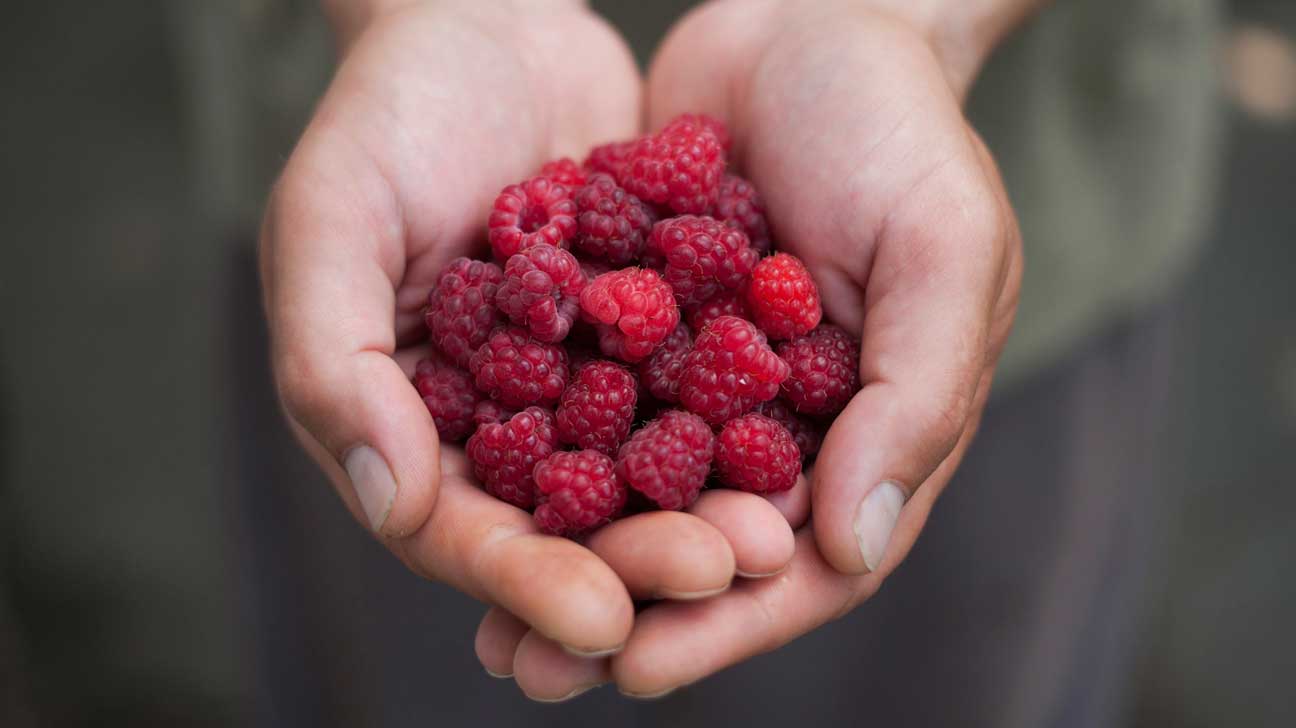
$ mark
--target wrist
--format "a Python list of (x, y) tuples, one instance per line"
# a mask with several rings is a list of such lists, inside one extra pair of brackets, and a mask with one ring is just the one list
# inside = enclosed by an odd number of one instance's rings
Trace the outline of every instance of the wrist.
[(525, 10), (567, 8), (585, 8), (588, 0), (320, 0), (322, 9), (333, 29), (340, 46), (345, 47), (366, 28), (373, 24), (378, 19), (409, 7), (419, 5), (433, 5), (450, 6), (458, 4), (470, 8), (484, 8), (492, 5), (503, 6), (513, 5)]

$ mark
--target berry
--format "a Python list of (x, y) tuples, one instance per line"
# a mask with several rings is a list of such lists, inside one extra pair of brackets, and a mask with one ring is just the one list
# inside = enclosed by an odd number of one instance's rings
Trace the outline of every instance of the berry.
[(689, 309), (699, 306), (720, 292), (737, 290), (747, 281), (758, 261), (758, 255), (743, 232), (709, 217), (686, 215), (661, 221), (654, 225), (649, 238), (646, 260), (664, 264), (663, 278), (671, 285), (682, 307)]
[(455, 364), (466, 368), (472, 355), (494, 328), (505, 321), (495, 305), (497, 291), (504, 278), (503, 271), (495, 263), (459, 258), (453, 261), (443, 270), (429, 296), (429, 302), (425, 312), (425, 322), (430, 331), (432, 343)]
[(536, 492), (534, 519), (541, 531), (559, 536), (576, 537), (610, 522), (624, 507), (627, 497), (627, 487), (619, 481), (614, 472), (614, 462), (605, 454), (590, 450), (572, 452), (555, 452), (535, 465), (533, 476)]
[(822, 314), (818, 290), (809, 272), (797, 257), (783, 253), (777, 253), (760, 261), (752, 273), (747, 295), (753, 321), (772, 339), (789, 339), (809, 332), (819, 324)]
[(645, 358), (673, 331), (679, 321), (679, 311), (674, 299), (671, 287), (654, 271), (636, 268), (627, 268), (599, 276), (586, 286), (580, 297), (581, 308), (587, 319), (594, 323), (599, 333), (600, 348), (605, 355), (633, 363)]
[(526, 327), (533, 337), (543, 342), (558, 342), (566, 337), (579, 310), (579, 295), (586, 282), (584, 274), (576, 258), (566, 250), (548, 245), (536, 245), (525, 249), (509, 258), (504, 269), (504, 283), (498, 288), (496, 300), (498, 307), (515, 324)]
[(584, 168), (590, 172), (603, 172), (618, 178), (626, 162), (630, 150), (635, 144), (635, 140), (614, 142), (598, 146), (592, 149), (589, 155), (583, 164)]
[(820, 448), (822, 441), (822, 436), (817, 425), (806, 418), (798, 415), (781, 399), (773, 399), (757, 406), (753, 411), (777, 421), (788, 430), (801, 453), (803, 457), (810, 457), (816, 454)]
[(447, 442), (457, 442), (467, 437), (475, 429), (474, 415), (476, 407), (483, 397), (474, 387), (471, 375), (463, 370), (434, 358), (426, 358), (417, 363), (413, 382), (433, 418), (440, 439)]
[(688, 321), (693, 330), (700, 331), (708, 323), (719, 316), (728, 315), (743, 318), (750, 318), (744, 290), (740, 289), (736, 291), (725, 291), (717, 294), (688, 312)]
[(785, 491), (794, 486), (801, 469), (801, 453), (788, 430), (770, 417), (752, 413), (733, 419), (726, 423), (719, 436), (715, 458), (717, 470), (722, 481), (735, 488), (758, 494), (767, 494)]
[(588, 183), (576, 193), (578, 230), (573, 247), (591, 256), (604, 259), (616, 266), (625, 266), (638, 257), (654, 222), (653, 215), (647, 206), (619, 187), (610, 175), (599, 173), (591, 176)]
[(679, 385), (687, 355), (692, 347), (692, 335), (688, 325), (681, 321), (666, 339), (650, 356), (639, 363), (638, 370), (641, 384), (657, 400), (674, 403), (679, 401)]
[(628, 486), (668, 510), (679, 510), (691, 504), (705, 484), (714, 453), (715, 437), (707, 423), (695, 415), (672, 409), (641, 428), (621, 447), (616, 464), (616, 473)]
[(545, 176), (540, 176), (503, 189), (495, 201), (488, 222), (488, 238), (497, 260), (505, 261), (514, 254), (532, 245), (543, 244), (564, 247), (576, 232), (576, 206), (569, 188)]
[(717, 425), (747, 412), (758, 403), (774, 398), (789, 371), (789, 366), (770, 349), (764, 336), (751, 322), (732, 316), (721, 316), (708, 324), (696, 337), (693, 348), (686, 359), (679, 389), (679, 401), (686, 409)]
[(586, 184), (586, 173), (576, 162), (569, 158), (565, 157), (545, 163), (542, 167), (538, 175), (548, 177), (555, 182), (565, 186), (570, 190), (575, 190)]
[(716, 137), (722, 149), (727, 153), (730, 151), (732, 143), (731, 137), (725, 123), (717, 118), (704, 114), (684, 114), (677, 118), (682, 119), (686, 118), (710, 130)]
[(568, 363), (566, 351), (562, 347), (533, 339), (521, 328), (510, 326), (495, 329), (472, 357), (469, 366), (478, 388), (507, 407), (523, 407), (537, 404), (548, 406), (558, 401), (568, 381)]
[(500, 403), (489, 399), (483, 399), (476, 404), (473, 416), (474, 425), (479, 426), (483, 424), (506, 422), (517, 414), (517, 410), (506, 407)]
[(557, 449), (557, 434), (552, 413), (538, 407), (528, 407), (504, 422), (482, 424), (467, 442), (466, 450), (475, 474), (487, 491), (496, 497), (524, 509), (528, 509), (534, 504), (535, 494), (533, 471), (535, 464), (546, 458)]
[(616, 178), (626, 190), (643, 200), (668, 207), (678, 213), (700, 214), (709, 210), (716, 200), (720, 180), (726, 165), (724, 150), (714, 131), (692, 114), (675, 118), (658, 133), (637, 140), (626, 153), (625, 161)]
[(637, 398), (637, 384), (634, 376), (619, 364), (608, 361), (592, 361), (578, 369), (563, 394), (556, 413), (556, 420), (560, 441), (582, 449), (595, 450), (609, 456), (614, 455), (629, 433), (634, 418)]
[(841, 410), (860, 387), (859, 376), (859, 341), (839, 327), (826, 323), (808, 334), (780, 344), (777, 353), (789, 365), (790, 373), (782, 385), (782, 395), (797, 412), (812, 415), (834, 415)]
[(711, 216), (742, 231), (747, 235), (751, 245), (757, 252), (763, 255), (771, 249), (771, 238), (763, 201), (752, 184), (739, 176), (726, 173), (722, 179), (718, 190), (716, 202), (711, 211)]

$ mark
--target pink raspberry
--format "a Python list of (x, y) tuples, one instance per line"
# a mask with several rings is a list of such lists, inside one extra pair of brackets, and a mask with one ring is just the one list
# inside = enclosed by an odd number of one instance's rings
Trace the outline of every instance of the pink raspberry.
[(540, 407), (528, 407), (502, 423), (487, 423), (480, 425), (467, 442), (466, 452), (473, 465), (473, 471), (488, 492), (500, 499), (524, 509), (530, 509), (535, 500), (534, 467), (557, 449), (557, 434), (552, 414)]
[(819, 324), (822, 314), (818, 289), (809, 272), (798, 258), (784, 253), (777, 253), (760, 261), (752, 273), (747, 298), (754, 322), (772, 339), (787, 339), (810, 332)]
[(499, 308), (515, 324), (526, 327), (532, 336), (543, 342), (558, 342), (566, 337), (579, 310), (579, 295), (586, 281), (580, 265), (572, 254), (563, 249), (548, 245), (534, 245), (519, 252), (508, 259), (504, 269), (505, 280), (497, 292), (496, 302)]
[(538, 176), (548, 177), (554, 181), (565, 186), (570, 190), (575, 190), (586, 184), (586, 173), (576, 162), (569, 158), (563, 157), (546, 163), (542, 167)]
[(425, 316), (432, 343), (455, 364), (466, 368), (472, 355), (494, 328), (505, 321), (495, 305), (497, 291), (504, 278), (503, 271), (495, 263), (459, 258), (453, 261), (443, 270), (430, 294)]
[(667, 510), (679, 510), (691, 504), (705, 484), (714, 453), (715, 437), (707, 423), (695, 415), (671, 409), (633, 434), (620, 450), (616, 464), (616, 474), (629, 486)]
[(476, 404), (473, 415), (474, 426), (491, 423), (499, 423), (506, 422), (517, 414), (517, 410), (506, 407), (500, 403), (489, 399), (483, 399)]
[(693, 330), (699, 331), (712, 320), (724, 315), (735, 316), (741, 318), (750, 318), (744, 288), (736, 291), (722, 291), (688, 312), (688, 322)]
[(637, 384), (634, 376), (621, 365), (608, 361), (592, 361), (578, 369), (563, 394), (556, 413), (556, 421), (561, 441), (582, 449), (595, 450), (609, 456), (614, 455), (627, 436), (634, 420), (637, 397)]
[(627, 153), (625, 161), (616, 178), (626, 190), (645, 201), (669, 207), (676, 212), (700, 214), (709, 210), (716, 200), (720, 180), (726, 165), (725, 153), (713, 130), (693, 115), (684, 115), (672, 121), (658, 133), (637, 140)]
[(784, 491), (794, 486), (801, 469), (801, 453), (787, 429), (773, 419), (754, 413), (733, 419), (726, 423), (719, 436), (715, 459), (717, 470), (722, 481), (734, 488), (762, 495)]
[(679, 399), (679, 386), (683, 371), (685, 360), (692, 347), (692, 335), (688, 325), (681, 321), (667, 338), (650, 356), (639, 363), (638, 368), (641, 384), (656, 399), (665, 402), (676, 403)]
[(626, 502), (628, 489), (615, 475), (613, 461), (605, 454), (591, 450), (572, 452), (555, 452), (534, 467), (534, 480), (536, 491), (535, 521), (540, 530), (550, 534), (575, 538), (608, 523), (619, 514)]
[(747, 235), (751, 245), (760, 254), (766, 254), (771, 248), (771, 238), (763, 202), (759, 194), (751, 183), (736, 175), (726, 173), (720, 183), (716, 202), (711, 211), (711, 216), (742, 231)]
[(788, 430), (801, 453), (803, 457), (811, 457), (819, 451), (822, 441), (822, 435), (817, 424), (810, 420), (795, 413), (786, 402), (781, 399), (773, 399), (757, 406), (753, 411), (776, 421)]
[(588, 183), (576, 193), (578, 232), (573, 246), (587, 255), (605, 259), (614, 266), (625, 266), (638, 257), (654, 222), (650, 209), (636, 198), (618, 187), (614, 179), (606, 174), (599, 173), (591, 175)]
[(584, 168), (590, 172), (600, 172), (609, 174), (615, 177), (619, 177), (621, 171), (636, 140), (623, 141), (604, 144), (593, 148), (583, 164)]
[(532, 339), (523, 329), (509, 326), (496, 329), (471, 358), (469, 367), (475, 378), (476, 387), (508, 407), (524, 407), (535, 404), (549, 406), (557, 402), (566, 385), (569, 373), (567, 355), (562, 347)]
[(679, 401), (686, 409), (699, 415), (711, 424), (717, 425), (747, 412), (759, 403), (774, 398), (789, 372), (789, 366), (770, 349), (764, 336), (751, 322), (731, 316), (721, 316), (708, 324), (696, 337), (693, 348), (686, 359), (679, 389)]
[(841, 328), (830, 324), (820, 326), (808, 334), (780, 344), (777, 353), (789, 365), (790, 373), (782, 385), (782, 395), (797, 412), (812, 415), (834, 415), (843, 409), (860, 386), (859, 375), (859, 358), (860, 342)]
[(645, 261), (664, 263), (663, 279), (671, 285), (682, 307), (689, 309), (699, 306), (719, 293), (737, 290), (747, 281), (758, 261), (758, 254), (751, 248), (745, 233), (709, 217), (686, 215), (661, 221), (655, 224), (650, 234)]
[(413, 382), (433, 418), (440, 439), (447, 442), (463, 441), (475, 428), (474, 415), (478, 403), (483, 400), (483, 395), (474, 388), (471, 375), (459, 368), (434, 358), (426, 358), (417, 363)]
[(488, 238), (495, 256), (499, 261), (507, 261), (510, 256), (534, 244), (547, 244), (564, 248), (576, 232), (576, 207), (569, 188), (545, 176), (540, 176), (503, 189), (495, 201), (488, 222)]
[(712, 116), (705, 114), (684, 114), (676, 119), (688, 119), (692, 122), (700, 125), (709, 130), (714, 134), (722, 149), (727, 153), (731, 150), (732, 142), (728, 128), (724, 122)]
[(580, 302), (585, 317), (595, 324), (599, 333), (600, 347), (604, 354), (632, 363), (645, 358), (672, 332), (679, 321), (679, 311), (670, 288), (655, 271), (636, 268), (627, 268), (599, 276), (587, 285), (582, 292)]

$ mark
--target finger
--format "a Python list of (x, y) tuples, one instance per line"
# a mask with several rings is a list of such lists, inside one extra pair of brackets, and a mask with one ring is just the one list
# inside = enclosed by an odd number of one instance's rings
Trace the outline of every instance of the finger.
[(698, 599), (721, 592), (729, 587), (735, 572), (735, 555), (724, 534), (714, 526), (694, 515), (672, 511), (656, 511), (636, 515), (616, 521), (596, 531), (588, 538), (586, 545), (616, 573), (634, 598)]
[(542, 702), (560, 702), (571, 699), (593, 688), (607, 683), (610, 679), (610, 663), (607, 657), (589, 658), (572, 655), (556, 643), (532, 630), (524, 636), (517, 649), (513, 664), (514, 676), (519, 687), (529, 698)]
[(802, 473), (792, 489), (766, 496), (767, 500), (782, 514), (789, 525), (794, 530), (798, 529), (809, 519), (811, 507), (810, 486), (813, 476), (813, 467)]
[(703, 492), (688, 512), (717, 528), (732, 549), (737, 575), (749, 578), (765, 577), (779, 572), (787, 566), (794, 553), (794, 540), (792, 530), (784, 516), (771, 502), (760, 496), (739, 491), (718, 489)]
[(530, 628), (526, 623), (518, 619), (506, 611), (497, 607), (491, 607), (485, 614), (477, 629), (474, 646), (476, 655), (487, 673), (493, 677), (502, 678), (512, 677), (514, 657), (518, 646)]

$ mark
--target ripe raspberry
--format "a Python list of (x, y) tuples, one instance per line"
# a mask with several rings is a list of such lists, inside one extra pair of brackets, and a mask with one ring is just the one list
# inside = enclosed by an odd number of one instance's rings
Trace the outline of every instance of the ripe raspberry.
[(745, 413), (759, 403), (773, 398), (778, 394), (779, 386), (788, 376), (789, 366), (769, 348), (764, 335), (750, 322), (733, 316), (721, 316), (708, 324), (696, 337), (693, 348), (686, 359), (679, 390), (679, 401), (686, 409), (703, 417), (708, 423), (719, 424)]
[(611, 176), (600, 173), (591, 176), (587, 185), (579, 189), (575, 196), (578, 210), (578, 232), (573, 246), (588, 255), (604, 259), (616, 266), (625, 266), (638, 257), (655, 220), (648, 207), (618, 186)]
[(811, 457), (817, 453), (822, 443), (822, 435), (817, 424), (806, 418), (798, 415), (781, 399), (774, 399), (758, 405), (753, 411), (777, 421), (788, 430), (801, 453), (803, 457)]
[(709, 115), (703, 114), (682, 114), (678, 119), (688, 119), (710, 130), (716, 137), (722, 149), (727, 153), (731, 150), (732, 140), (726, 125), (723, 121)]
[(672, 409), (641, 428), (621, 448), (616, 465), (616, 473), (627, 485), (658, 504), (663, 509), (678, 510), (691, 505), (706, 482), (714, 452), (715, 437), (707, 423), (695, 415)]
[(625, 189), (644, 201), (668, 206), (677, 213), (703, 214), (714, 204), (726, 162), (724, 151), (713, 130), (692, 115), (684, 115), (675, 119), (658, 133), (637, 140), (627, 153), (625, 162), (616, 177)]
[(741, 230), (747, 235), (751, 245), (757, 252), (763, 255), (771, 249), (771, 239), (763, 202), (759, 194), (751, 183), (739, 176), (726, 173), (722, 179), (718, 190), (716, 202), (712, 209), (711, 216)]
[(692, 348), (692, 338), (690, 327), (681, 321), (667, 338), (650, 356), (639, 363), (638, 370), (641, 384), (654, 398), (666, 402), (676, 403), (679, 399), (679, 386), (687, 355)]
[(566, 337), (579, 310), (579, 296), (586, 280), (577, 259), (568, 251), (549, 245), (536, 245), (525, 249), (509, 258), (504, 269), (505, 280), (497, 292), (496, 302), (499, 308), (515, 324), (526, 327), (532, 336), (543, 342), (558, 342)]
[(688, 321), (693, 330), (699, 331), (712, 320), (720, 316), (727, 315), (750, 319), (744, 288), (736, 291), (722, 291), (688, 312)]
[(500, 403), (489, 399), (483, 399), (476, 404), (473, 416), (474, 427), (484, 424), (508, 422), (518, 411), (507, 407)]
[(534, 504), (535, 494), (533, 471), (536, 463), (546, 458), (557, 449), (557, 434), (552, 413), (538, 407), (528, 407), (505, 422), (481, 424), (467, 442), (466, 452), (473, 465), (473, 471), (488, 492), (500, 499), (528, 510)]
[(782, 395), (797, 412), (813, 415), (834, 415), (842, 409), (860, 387), (859, 376), (859, 340), (835, 325), (823, 324), (808, 334), (780, 344), (777, 353), (790, 366), (790, 374), (782, 384)]
[(441, 273), (435, 286), (429, 294), (429, 301), (425, 314), (425, 322), (430, 331), (432, 343), (456, 365), (466, 368), (472, 355), (496, 326), (505, 322), (495, 305), (497, 291), (504, 278), (503, 271), (495, 263), (459, 258), (450, 263)]
[(447, 442), (461, 441), (475, 429), (474, 415), (476, 407), (483, 397), (474, 387), (470, 373), (434, 358), (426, 358), (417, 363), (413, 382), (433, 418), (440, 439)]
[(535, 523), (543, 532), (574, 538), (610, 522), (624, 507), (627, 497), (627, 488), (615, 475), (613, 461), (605, 454), (590, 450), (572, 452), (556, 452), (535, 465), (534, 472), (536, 495)]
[(614, 455), (629, 433), (634, 418), (637, 399), (637, 384), (633, 375), (619, 364), (608, 361), (592, 361), (578, 369), (563, 394), (556, 413), (556, 419), (560, 440), (582, 449), (595, 450), (609, 456)]
[(564, 247), (576, 232), (576, 206), (568, 187), (544, 176), (539, 176), (518, 184), (505, 187), (496, 199), (488, 221), (488, 236), (495, 257), (503, 262), (517, 252), (538, 243)]
[(583, 164), (584, 168), (590, 172), (603, 172), (618, 178), (626, 162), (630, 150), (635, 144), (635, 140), (630, 140), (605, 144), (593, 148)]
[(652, 229), (647, 246), (652, 255), (645, 255), (645, 260), (660, 259), (664, 264), (663, 279), (670, 284), (682, 306), (687, 309), (697, 307), (720, 292), (738, 290), (750, 276), (759, 256), (751, 247), (744, 233), (709, 217), (686, 215), (657, 222)]
[(670, 288), (655, 271), (636, 268), (627, 268), (602, 275), (590, 282), (581, 293), (581, 308), (588, 320), (594, 322), (599, 333), (600, 347), (604, 354), (633, 363), (645, 358), (673, 331), (679, 321), (679, 311)]
[(572, 159), (564, 157), (546, 163), (542, 166), (539, 175), (548, 177), (554, 181), (565, 186), (570, 190), (575, 190), (585, 185), (587, 180), (585, 171)]
[(747, 299), (755, 322), (771, 339), (787, 339), (807, 333), (820, 323), (822, 312), (818, 290), (810, 274), (798, 258), (784, 253), (777, 253), (760, 261), (753, 272), (747, 292)]
[(510, 326), (497, 328), (473, 355), (468, 365), (478, 388), (507, 407), (524, 407), (536, 404), (550, 406), (558, 400), (568, 380), (568, 362), (565, 350), (560, 346), (535, 340), (519, 327)]
[(788, 490), (794, 485), (801, 470), (801, 453), (788, 430), (773, 419), (754, 413), (731, 420), (725, 424), (718, 438), (715, 461), (721, 480), (734, 488), (762, 495)]

